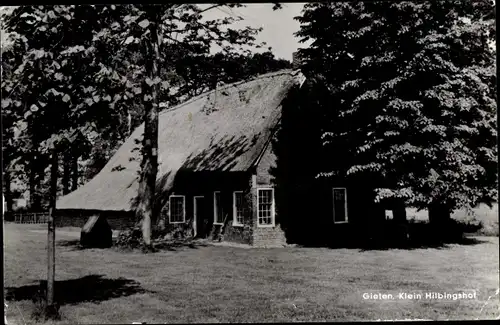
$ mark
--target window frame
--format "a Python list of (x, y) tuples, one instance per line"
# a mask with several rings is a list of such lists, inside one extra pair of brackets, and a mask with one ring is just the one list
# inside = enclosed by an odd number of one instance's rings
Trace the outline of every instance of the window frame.
[[(217, 206), (216, 194), (219, 193), (219, 195), (221, 203), (222, 203), (222, 196), (221, 191), (214, 191), (213, 194), (213, 209), (214, 213), (213, 218), (213, 225), (223, 225), (224, 223), (224, 221), (220, 222), (217, 221), (217, 215), (219, 211), (220, 207)], [(223, 209), (222, 211), (222, 217), (223, 215)]]
[[(271, 228), (275, 227), (275, 203), (274, 188), (270, 187), (261, 187), (257, 188), (257, 205), (257, 227), (262, 228)], [(264, 191), (265, 190), (270, 190), (271, 192), (271, 220), (272, 220), (271, 224), (261, 224), (259, 220), (259, 197), (260, 191)]]
[[(332, 200), (333, 214), (333, 218), (334, 224), (343, 224), (348, 223), (348, 214), (347, 195), (347, 188), (345, 187), (333, 187), (332, 190)], [(344, 190), (344, 204), (345, 220), (341, 221), (336, 221), (335, 218), (335, 190)]]
[[(170, 195), (169, 198), (169, 224), (177, 224), (186, 223), (186, 202), (185, 195)], [(171, 199), (174, 198), (182, 198), (183, 200), (183, 221), (172, 221), (172, 206)]]
[[(236, 227), (240, 227), (244, 226), (244, 223), (242, 222), (238, 222), (237, 217), (237, 208), (236, 203), (237, 205), (236, 195), (238, 194), (242, 194), (244, 200), (244, 191), (240, 191), (233, 191), (233, 221), (232, 225)], [(243, 214), (244, 216), (244, 211)]]

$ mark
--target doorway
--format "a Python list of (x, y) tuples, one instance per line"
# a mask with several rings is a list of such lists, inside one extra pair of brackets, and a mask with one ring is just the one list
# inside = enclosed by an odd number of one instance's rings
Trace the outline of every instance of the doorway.
[(193, 200), (193, 237), (204, 238), (207, 236), (206, 232), (206, 228), (207, 219), (205, 213), (206, 213), (205, 200), (204, 196), (194, 196)]

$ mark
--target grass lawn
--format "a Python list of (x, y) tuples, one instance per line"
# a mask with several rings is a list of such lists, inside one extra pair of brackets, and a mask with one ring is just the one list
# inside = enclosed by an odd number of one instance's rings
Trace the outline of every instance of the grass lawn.
[[(499, 237), (478, 237), (481, 243), (467, 246), (453, 245), (439, 249), (362, 251), (354, 249), (298, 248), (255, 249), (219, 246), (180, 247), (173, 250), (146, 255), (139, 252), (123, 252), (112, 249), (98, 249), (80, 250), (66, 243), (79, 237), (78, 229), (63, 228), (57, 231), (56, 280), (59, 281), (56, 293), (61, 301), (61, 324), (92, 323), (129, 323), (140, 321), (151, 323), (190, 322), (256, 322), (423, 319), (491, 319), (500, 316), (500, 302), (495, 292), (499, 287)], [(29, 318), (34, 305), (30, 298), (39, 280), (46, 278), (46, 237), (45, 226), (4, 224), (4, 284), (7, 295), (15, 294), (14, 300), (8, 301), (7, 318), (10, 324), (22, 324), (35, 323)], [(476, 290), (477, 299), (465, 300), (363, 300), (363, 293), (434, 292), (456, 293), (461, 290)]]

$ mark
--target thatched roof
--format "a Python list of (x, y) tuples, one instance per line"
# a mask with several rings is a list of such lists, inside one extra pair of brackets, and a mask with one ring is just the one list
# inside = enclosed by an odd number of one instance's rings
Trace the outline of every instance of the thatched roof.
[[(164, 194), (171, 188), (176, 174), (179, 170), (202, 171), (245, 171), (252, 167), (267, 145), (273, 129), (278, 122), (281, 115), (280, 104), (292, 86), (303, 82), (303, 76), (298, 71), (285, 70), (260, 76), (248, 81), (224, 86), (196, 97), (180, 105), (161, 112), (159, 116), (158, 161), (157, 191)], [(141, 158), (139, 148), (144, 126), (140, 125), (128, 140), (124, 143), (101, 171), (89, 182), (75, 191), (57, 200), (57, 209), (132, 211), (137, 196), (139, 171)]]

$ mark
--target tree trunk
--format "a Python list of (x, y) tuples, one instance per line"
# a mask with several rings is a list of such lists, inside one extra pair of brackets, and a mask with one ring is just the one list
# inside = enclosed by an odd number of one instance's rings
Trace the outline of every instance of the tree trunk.
[(3, 192), (5, 199), (6, 207), (6, 211), (3, 212), (12, 212), (13, 206), (13, 200), (11, 188), (11, 176), (10, 174), (11, 172), (7, 167), (4, 172), (4, 192)]
[[(37, 185), (38, 187), (36, 191), (38, 193), (36, 207), (37, 205), (40, 212), (43, 208), (45, 204), (51, 204), (45, 199), (47, 199), (50, 189), (47, 183), (45, 183), (46, 173), (45, 169), (49, 166), (50, 162), (49, 158), (45, 156), (40, 154), (37, 160), (37, 178), (38, 176)], [(49, 181), (50, 183), (50, 178)]]
[(450, 220), (451, 220), (451, 213), (447, 206), (444, 205), (439, 203), (433, 203), (429, 206), (428, 210), (429, 220), (430, 224), (437, 225), (437, 226), (442, 225), (446, 223)]
[(79, 172), (78, 169), (78, 156), (75, 151), (73, 151), (71, 157), (71, 175), (72, 179), (71, 182), (71, 191), (75, 191), (78, 187)]
[(53, 308), (54, 298), (55, 272), (55, 224), (54, 220), (56, 209), (57, 186), (58, 160), (58, 155), (56, 149), (52, 147), (51, 154), (51, 162), (50, 185), (49, 213), (48, 228), (48, 250), (48, 266), (47, 297), (47, 308)]
[[(152, 248), (151, 241), (152, 225), (155, 224), (154, 211), (155, 186), (157, 173), (157, 161), (158, 119), (157, 84), (149, 86), (144, 79), (143, 86), (145, 94), (152, 97), (148, 100), (144, 100), (144, 121), (143, 158), (141, 166), (141, 176), (138, 197), (139, 199), (136, 214), (138, 220), (141, 220), (143, 238), (146, 248)], [(153, 5), (148, 8), (150, 24), (150, 39), (145, 41), (145, 47), (144, 45), (146, 64), (146, 77), (153, 81), (157, 76), (157, 59), (159, 54), (158, 47), (158, 31), (157, 29), (159, 18)]]
[(405, 207), (404, 202), (400, 202), (398, 201), (394, 203), (393, 212), (393, 217), (395, 222), (399, 224), (406, 224), (407, 222), (407, 218), (406, 211)]
[(39, 170), (41, 165), (40, 158), (36, 150), (31, 156), (29, 176), (29, 186), (30, 208), (33, 211), (39, 211), (41, 207), (40, 190), (40, 174)]
[(63, 195), (69, 194), (70, 190), (70, 178), (72, 158), (71, 155), (67, 149), (64, 153), (63, 158), (63, 173), (62, 177)]
[(34, 156), (32, 156), (31, 158), (30, 156), (29, 167), (29, 177), (28, 181), (29, 189), (29, 208), (32, 210), (34, 208), (35, 194), (35, 190), (36, 186), (35, 185), (35, 178), (36, 174), (34, 168), (35, 163), (34, 160)]
[(399, 200), (395, 200), (393, 207), (393, 219), (396, 225), (396, 238), (399, 244), (404, 244), (409, 238), (409, 231), (407, 218), (405, 206), (404, 202)]
[(460, 230), (455, 227), (451, 224), (451, 210), (445, 205), (438, 203), (432, 203), (428, 209), (429, 220), (431, 228), (430, 239), (436, 242), (440, 242), (447, 241), (451, 239), (456, 238), (461, 235)]

